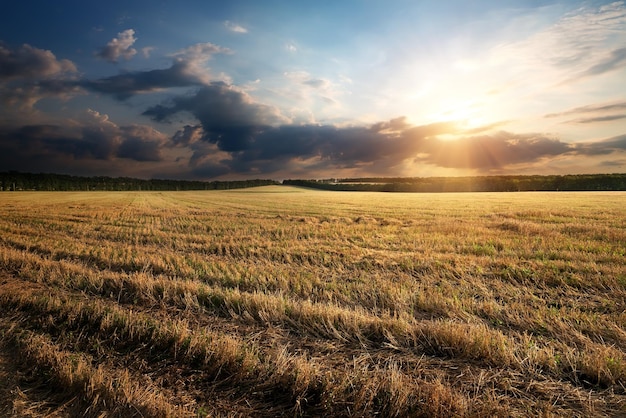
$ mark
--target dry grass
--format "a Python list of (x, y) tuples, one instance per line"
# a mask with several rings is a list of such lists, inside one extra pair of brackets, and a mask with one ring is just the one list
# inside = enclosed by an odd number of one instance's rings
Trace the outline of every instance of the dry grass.
[[(19, 416), (317, 416), (626, 416), (626, 218), (624, 193), (402, 194), (323, 192), (276, 186), (251, 190), (161, 193), (4, 193), (0, 198), (0, 330), (4, 344), (0, 361), (0, 374), (8, 383), (0, 387), (0, 414)], [(7, 367), (19, 359), (20, 368)]]

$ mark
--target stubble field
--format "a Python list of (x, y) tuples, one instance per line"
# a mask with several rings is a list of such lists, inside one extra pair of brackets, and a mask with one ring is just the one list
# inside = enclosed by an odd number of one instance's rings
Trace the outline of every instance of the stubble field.
[(0, 416), (73, 416), (399, 416), (625, 416), (626, 407), (626, 193), (520, 193), (396, 194), (311, 191), (283, 185), (233, 191), (185, 192), (5, 192), (0, 197)]

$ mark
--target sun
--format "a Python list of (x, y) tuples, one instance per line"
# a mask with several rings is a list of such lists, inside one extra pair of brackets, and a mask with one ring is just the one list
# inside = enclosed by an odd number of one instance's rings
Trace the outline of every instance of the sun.
[(483, 106), (480, 103), (473, 100), (467, 100), (463, 101), (444, 103), (440, 108), (440, 110), (433, 115), (434, 119), (440, 121), (450, 121), (458, 123), (463, 128), (470, 129), (480, 126), (485, 123), (485, 118)]

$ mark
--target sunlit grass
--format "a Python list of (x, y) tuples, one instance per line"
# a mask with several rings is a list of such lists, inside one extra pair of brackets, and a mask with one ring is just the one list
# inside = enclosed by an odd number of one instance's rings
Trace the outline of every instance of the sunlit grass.
[[(499, 193), (411, 194), (329, 192), (273, 186), (249, 190), (198, 192), (3, 193), (0, 197), (0, 297), (4, 336), (16, 342), (34, 369), (47, 369), (71, 399), (79, 388), (67, 382), (74, 378), (94, 388), (84, 391), (96, 416), (103, 411), (122, 416), (130, 408), (143, 408), (150, 415), (368, 415), (404, 416), (564, 415), (599, 416), (626, 412), (626, 217), (624, 193)], [(114, 374), (123, 365), (131, 373), (111, 389), (92, 376)], [(150, 374), (151, 398), (140, 395), (142, 375)], [(64, 365), (67, 357), (86, 364), (77, 371)], [(171, 382), (185, 382), (183, 389), (172, 392)]]

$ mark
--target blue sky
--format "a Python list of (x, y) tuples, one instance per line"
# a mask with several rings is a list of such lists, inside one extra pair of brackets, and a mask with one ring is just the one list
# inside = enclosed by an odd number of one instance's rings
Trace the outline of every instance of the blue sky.
[(14, 2), (0, 20), (0, 170), (160, 178), (215, 179), (268, 178), (324, 178), (328, 177), (602, 173), (626, 172), (626, 4), (622, 1), (446, 1), (436, 2), (359, 0), (303, 2), (273, 1), (146, 1), (97, 3), (73, 1), (41, 2)]

